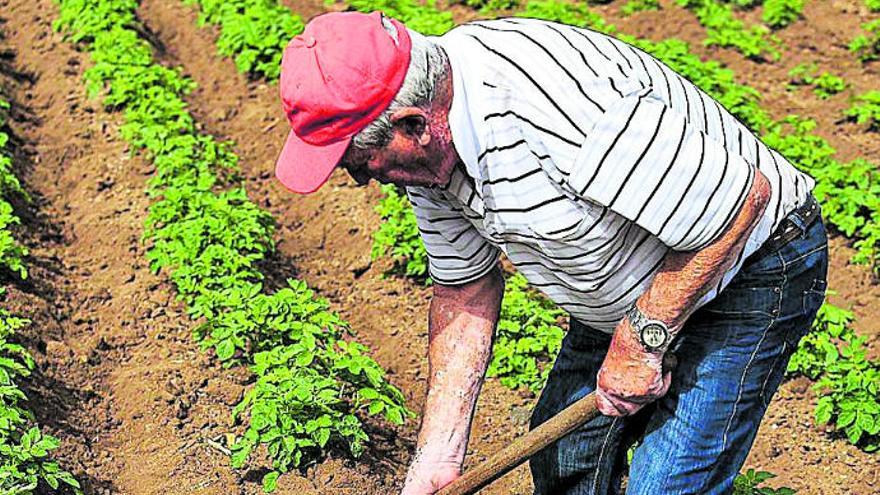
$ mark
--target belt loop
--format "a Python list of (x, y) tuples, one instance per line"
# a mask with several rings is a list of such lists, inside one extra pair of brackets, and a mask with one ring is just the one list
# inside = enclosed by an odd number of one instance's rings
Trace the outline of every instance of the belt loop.
[(807, 225), (802, 212), (799, 210), (795, 210), (786, 218), (790, 221), (801, 231), (801, 235), (805, 234)]
[(801, 232), (801, 237), (805, 236), (808, 228), (812, 223), (820, 214), (819, 212), (820, 208), (818, 202), (812, 194), (809, 194), (805, 203), (800, 207), (791, 213), (788, 218)]

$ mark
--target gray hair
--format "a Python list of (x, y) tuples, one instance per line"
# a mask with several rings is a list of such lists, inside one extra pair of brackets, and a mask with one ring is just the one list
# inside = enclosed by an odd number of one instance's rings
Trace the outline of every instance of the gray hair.
[[(352, 144), (355, 148), (362, 150), (381, 148), (388, 144), (392, 137), (392, 125), (390, 116), (400, 108), (411, 107), (429, 108), (434, 97), (436, 85), (447, 73), (445, 55), (440, 47), (416, 31), (407, 29), (411, 40), (411, 54), (410, 63), (402, 85), (394, 100), (384, 112), (365, 128), (353, 137)], [(383, 17), (383, 25), (392, 37), (397, 38), (397, 28)]]

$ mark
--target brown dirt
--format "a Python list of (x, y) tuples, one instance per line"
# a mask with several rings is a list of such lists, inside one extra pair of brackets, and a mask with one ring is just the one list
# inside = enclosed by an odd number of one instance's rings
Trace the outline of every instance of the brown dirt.
[(118, 116), (105, 113), (95, 103), (86, 100), (80, 74), (86, 59), (51, 31), (50, 24), (57, 14), (52, 2), (3, 1), (1, 10), (6, 21), (4, 46), (17, 52), (12, 66), (33, 77), (11, 88), (18, 115), (11, 130), (23, 143), (17, 156), (22, 178), (37, 201), (24, 211), (26, 240), (31, 252), (29, 282), (10, 287), (9, 306), (15, 313), (32, 318), (33, 324), (23, 333), (39, 364), (29, 392), (38, 420), (63, 440), (58, 459), (85, 484), (87, 493), (229, 493), (240, 475), (232, 472), (225, 457), (205, 442), (229, 428), (229, 407), (242, 391), (243, 373), (223, 371), (196, 347), (189, 335), (189, 321), (166, 283), (149, 272), (139, 240), (148, 200), (143, 190), (154, 167), (138, 157), (131, 157), (125, 144), (117, 138)]
[[(259, 493), (259, 472), (232, 472), (223, 453), (224, 433), (239, 430), (230, 424), (229, 410), (245, 388), (246, 372), (224, 369), (198, 350), (189, 337), (190, 323), (168, 284), (148, 271), (138, 239), (148, 203), (143, 191), (152, 166), (138, 157), (131, 158), (114, 131), (120, 119), (85, 99), (80, 76), (88, 58), (72, 50), (49, 26), (57, 11), (51, 0), (0, 0), (8, 39), (3, 44), (18, 52), (13, 65), (35, 75), (35, 82), (20, 82), (14, 94), (23, 114), (13, 129), (27, 144), (20, 160), (28, 186), (40, 198), (26, 223), (32, 255), (32, 281), (12, 288), (9, 299), (20, 314), (33, 315), (35, 322), (26, 336), (41, 366), (31, 392), (40, 417), (64, 442), (59, 458), (89, 485), (88, 493)], [(301, 198), (286, 191), (272, 177), (273, 162), (287, 130), (277, 104), (277, 87), (245, 79), (230, 61), (215, 55), (215, 29), (197, 29), (195, 11), (174, 0), (144, 0), (138, 15), (164, 44), (163, 63), (181, 66), (200, 85), (189, 102), (207, 132), (236, 141), (251, 198), (267, 208), (279, 222), (279, 272), (294, 271), (322, 294), (351, 323), (417, 412), (422, 407), (426, 370), (426, 316), (430, 290), (381, 275), (386, 265), (369, 263), (370, 234), (379, 220), (371, 208), (380, 198), (376, 187), (359, 188), (339, 173), (317, 194)], [(820, 133), (839, 149), (841, 158), (880, 158), (880, 139), (856, 126), (836, 124), (850, 94), (878, 87), (877, 69), (861, 67), (842, 45), (865, 16), (856, 2), (808, 2), (804, 20), (778, 33), (788, 46), (780, 63), (757, 64), (730, 50), (702, 47), (703, 30), (689, 13), (664, 1), (665, 11), (618, 17), (619, 1), (599, 9), (624, 31), (655, 39), (674, 36), (690, 41), (700, 55), (723, 61), (735, 71), (739, 80), (760, 89), (775, 118), (794, 111), (818, 119)], [(833, 438), (811, 423), (814, 396), (803, 379), (783, 384), (768, 413), (746, 466), (778, 473), (776, 484), (789, 485), (803, 494), (880, 494), (877, 458)], [(279, 494), (393, 494), (403, 476), (416, 431), (411, 423), (356, 463), (339, 456), (280, 480)], [(480, 398), (467, 462), (471, 466), (523, 433), (534, 396), (508, 390), (489, 379)], [(858, 331), (871, 337), (872, 351), (877, 352), (880, 291), (865, 268), (848, 265), (849, 248), (835, 239), (830, 285), (839, 293), (830, 300), (856, 310)], [(811, 57), (853, 83), (854, 89), (823, 102), (802, 89), (792, 94), (783, 90), (789, 68)], [(528, 471), (522, 468), (485, 490), (490, 494), (529, 494)], [(321, 0), (283, 0), (286, 5), (307, 18), (324, 10)], [(473, 17), (472, 11), (456, 8), (456, 19)]]

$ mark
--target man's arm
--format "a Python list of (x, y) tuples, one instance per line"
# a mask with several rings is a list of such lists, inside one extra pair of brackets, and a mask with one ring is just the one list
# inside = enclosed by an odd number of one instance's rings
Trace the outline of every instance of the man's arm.
[(670, 252), (647, 290), (639, 299), (638, 306), (647, 315), (663, 321), (673, 329), (679, 329), (694, 310), (696, 304), (720, 279), (733, 265), (754, 228), (758, 224), (769, 201), (771, 192), (769, 181), (764, 174), (756, 169), (756, 176), (742, 208), (731, 224), (719, 238), (701, 250), (689, 252)]
[[(649, 318), (664, 321), (669, 327), (671, 337), (675, 336), (695, 309), (696, 304), (720, 279), (733, 265), (751, 233), (760, 220), (770, 198), (771, 191), (768, 179), (757, 169), (755, 178), (742, 208), (719, 238), (699, 251), (670, 251), (648, 289), (637, 301), (638, 308)], [(597, 397), (600, 410), (605, 414), (614, 416), (632, 414), (645, 404), (663, 396), (669, 387), (670, 375), (664, 372), (664, 357), (669, 365), (669, 358), (661, 353), (649, 353), (644, 350), (630, 325), (625, 317), (616, 329), (606, 358), (599, 372)]]
[(499, 315), (504, 282), (497, 266), (475, 281), (458, 286), (435, 285), (429, 315), (429, 345), (428, 349), (429, 367), (428, 390), (415, 452), (406, 480), (402, 495), (420, 495), (433, 493), (458, 477), (464, 459), (474, 410), (490, 357), (493, 336)]

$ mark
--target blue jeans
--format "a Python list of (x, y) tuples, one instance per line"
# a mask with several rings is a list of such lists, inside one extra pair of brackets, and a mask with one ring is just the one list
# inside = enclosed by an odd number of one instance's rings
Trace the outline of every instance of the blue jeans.
[[(532, 458), (530, 465), (537, 495), (601, 495), (618, 493), (626, 466), (626, 452), (633, 442), (640, 440), (630, 467), (626, 493), (642, 495), (731, 493), (734, 479), (745, 460), (769, 401), (781, 383), (790, 356), (809, 329), (824, 298), (828, 262), (826, 231), (820, 218), (777, 251), (750, 257), (726, 289), (690, 317), (672, 348), (679, 361), (668, 394), (631, 416), (618, 418), (600, 416)], [(596, 377), (610, 342), (610, 336), (573, 321), (533, 414), (530, 427), (534, 428), (595, 388)]]

